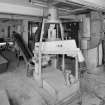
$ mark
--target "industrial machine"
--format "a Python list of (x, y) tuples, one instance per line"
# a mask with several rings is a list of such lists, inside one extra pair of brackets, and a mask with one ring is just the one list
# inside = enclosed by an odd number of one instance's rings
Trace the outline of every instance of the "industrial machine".
[[(40, 40), (39, 42), (35, 43), (34, 54), (33, 60), (35, 64), (34, 78), (37, 82), (39, 86), (47, 90), (51, 96), (55, 98), (56, 99), (56, 103), (54, 104), (58, 104), (67, 103), (69, 99), (69, 103), (71, 99), (71, 98), (77, 96), (80, 90), (79, 72), (78, 69), (78, 62), (83, 62), (84, 60), (84, 58), (79, 48), (77, 48), (75, 40), (64, 40), (63, 35), (64, 37), (63, 29), (62, 25), (60, 21), (57, 17), (57, 9), (54, 7), (50, 7), (49, 10), (49, 16), (47, 20), (43, 20), (42, 29), (41, 33)], [(74, 68), (73, 70), (69, 70), (65, 69), (65, 55), (73, 57), (75, 59)], [(61, 69), (59, 69), (55, 66), (57, 66), (57, 59), (58, 55), (61, 55), (62, 57), (62, 62)]]

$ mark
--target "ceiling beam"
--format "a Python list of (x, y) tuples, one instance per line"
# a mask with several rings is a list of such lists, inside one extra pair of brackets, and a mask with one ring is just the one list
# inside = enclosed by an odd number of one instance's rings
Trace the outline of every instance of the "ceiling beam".
[(29, 2), (33, 5), (35, 6), (44, 7), (44, 8), (48, 7), (47, 2), (44, 2), (36, 0), (30, 0)]
[(79, 21), (81, 20), (77, 17), (79, 16), (71, 15), (66, 15), (64, 16), (59, 16), (60, 19), (66, 19), (71, 21), (72, 20)]
[(40, 8), (37, 6), (31, 7), (33, 6), (27, 6), (12, 4), (0, 2), (0, 13), (13, 14), (25, 15), (32, 16), (43, 16), (43, 8), (40, 7)]

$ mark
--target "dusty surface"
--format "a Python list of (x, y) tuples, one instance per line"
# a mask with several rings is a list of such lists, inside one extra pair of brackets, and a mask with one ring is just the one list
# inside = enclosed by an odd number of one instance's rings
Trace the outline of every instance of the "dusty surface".
[[(46, 90), (43, 89), (38, 87), (36, 82), (31, 78), (27, 78), (26, 75), (26, 69), (24, 61), (21, 61), (18, 67), (17, 65), (17, 61), (15, 55), (8, 52), (4, 52), (5, 57), (9, 60), (9, 64), (8, 71), (2, 74), (0, 74), (0, 90), (5, 90), (9, 98), (10, 104), (13, 105), (54, 105), (55, 100), (54, 97), (51, 97)], [(87, 72), (84, 76), (84, 79), (81, 80), (81, 91), (82, 95), (81, 100), (82, 98), (82, 104), (75, 102), (69, 105), (105, 105), (105, 71), (97, 74), (87, 74)]]
[(83, 105), (105, 105), (105, 73), (103, 72), (101, 72), (97, 74), (90, 74), (86, 73), (84, 76), (84, 79), (81, 80), (81, 85), (82, 99)]
[(17, 60), (15, 54), (10, 52), (11, 51), (5, 51), (7, 52), (3, 52), (3, 56), (8, 59), (9, 63), (8, 69), (7, 72), (5, 72), (1, 74), (0, 75), (0, 90), (5, 90), (8, 96), (9, 100), (11, 104), (12, 105), (47, 105), (48, 103), (51, 104), (54, 102), (54, 99), (49, 95), (47, 91), (43, 89), (38, 87), (37, 84), (33, 78), (30, 78), (26, 77), (26, 67), (24, 61), (22, 60), (18, 66), (17, 64)]
[(51, 95), (49, 98), (49, 94), (46, 91), (41, 88), (39, 88), (37, 87), (37, 83), (34, 83), (36, 82), (26, 77), (17, 75), (18, 74), (12, 73), (5, 73), (7, 74), (0, 75), (0, 90), (5, 90), (8, 96), (12, 103), (15, 103), (12, 105), (36, 105), (34, 104), (39, 105), (47, 105), (47, 103), (45, 102), (49, 102), (50, 99), (51, 101), (50, 97), (51, 99)]

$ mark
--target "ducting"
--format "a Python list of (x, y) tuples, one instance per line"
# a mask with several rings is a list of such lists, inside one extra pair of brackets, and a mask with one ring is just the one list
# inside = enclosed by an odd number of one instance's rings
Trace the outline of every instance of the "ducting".
[(58, 15), (58, 9), (57, 8), (53, 6), (49, 6), (48, 11), (48, 18), (47, 22), (54, 23), (58, 22), (57, 23), (59, 22)]

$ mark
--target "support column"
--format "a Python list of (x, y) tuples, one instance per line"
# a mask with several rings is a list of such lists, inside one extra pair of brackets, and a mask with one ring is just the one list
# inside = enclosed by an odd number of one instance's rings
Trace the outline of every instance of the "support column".
[(28, 44), (28, 20), (23, 20), (22, 24), (23, 32), (22, 31), (23, 35), (24, 36), (22, 36), (24, 41), (26, 44), (27, 46)]
[(81, 43), (81, 48), (84, 54), (88, 68), (89, 72), (95, 73), (99, 71), (100, 71), (100, 67), (99, 69), (98, 66), (99, 58), (101, 61), (102, 53), (101, 54), (100, 50), (98, 50), (100, 40), (103, 38), (103, 23), (102, 14), (99, 12), (91, 12), (88, 16), (87, 18), (86, 15), (83, 19), (83, 25), (84, 23), (83, 28), (83, 33)]
[(80, 41), (81, 39), (80, 44), (80, 46), (82, 50), (82, 52), (85, 58), (86, 63), (87, 62), (88, 50), (89, 46), (90, 34), (90, 19), (89, 15), (85, 16), (87, 15), (83, 15), (82, 17), (82, 21), (81, 25), (82, 23), (81, 27), (82, 33), (81, 31)]

